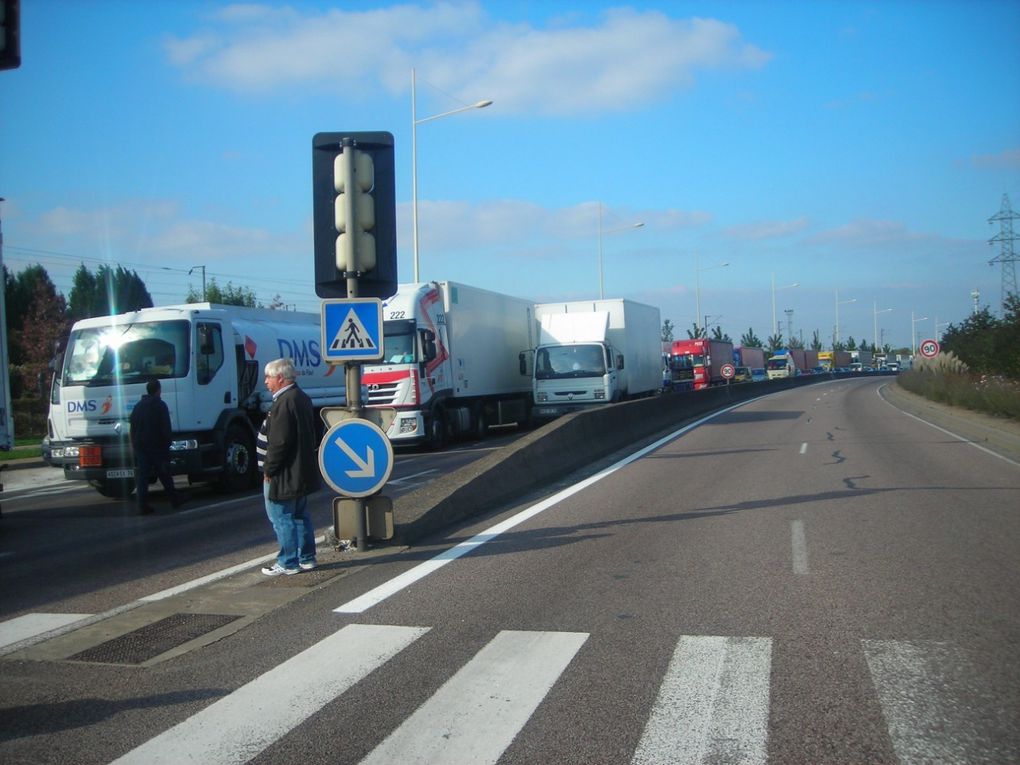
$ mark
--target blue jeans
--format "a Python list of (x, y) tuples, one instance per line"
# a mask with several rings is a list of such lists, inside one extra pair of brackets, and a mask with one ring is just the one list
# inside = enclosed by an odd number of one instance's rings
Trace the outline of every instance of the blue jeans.
[(280, 548), (278, 555), (278, 564), (285, 569), (296, 569), (300, 563), (314, 563), (316, 559), (314, 524), (307, 512), (307, 497), (303, 496), (299, 498), (282, 502), (270, 501), (269, 496), (269, 483), (264, 481), (264, 496), (267, 515), (274, 529)]

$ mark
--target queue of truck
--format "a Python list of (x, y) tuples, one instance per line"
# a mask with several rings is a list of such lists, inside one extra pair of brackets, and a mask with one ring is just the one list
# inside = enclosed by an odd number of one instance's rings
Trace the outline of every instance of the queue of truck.
[[(701, 337), (662, 344), (660, 310), (631, 300), (614, 299), (541, 303), (449, 281), (399, 285), (395, 294), (383, 302), (382, 359), (362, 364), (362, 400), (369, 408), (389, 410), (393, 418), (380, 418), (392, 444), (422, 444), (437, 449), (456, 436), (483, 437), (491, 425), (526, 424), (587, 408), (670, 391), (694, 391), (718, 385), (808, 373), (813, 366), (846, 362), (844, 356), (782, 348), (766, 360), (761, 348), (735, 347), (729, 342)], [(133, 489), (133, 461), (127, 434), (130, 414), (151, 379), (160, 380), (172, 423), (171, 472), (194, 481), (215, 481), (228, 491), (249, 488), (256, 482), (254, 437), (273, 400), (261, 374), (268, 360), (292, 357), (302, 386), (317, 409), (347, 405), (343, 368), (323, 357), (320, 315), (200, 303), (152, 308), (119, 315), (77, 321), (55, 364), (48, 424), (50, 463), (62, 467), (66, 478), (86, 481), (105, 496), (127, 497)]]

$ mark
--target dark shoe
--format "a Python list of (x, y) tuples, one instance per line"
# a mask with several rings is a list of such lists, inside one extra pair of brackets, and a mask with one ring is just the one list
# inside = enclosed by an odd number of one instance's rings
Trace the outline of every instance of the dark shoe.
[(139, 514), (144, 515), (153, 514), (154, 510), (151, 506), (146, 504), (141, 506), (138, 508)]

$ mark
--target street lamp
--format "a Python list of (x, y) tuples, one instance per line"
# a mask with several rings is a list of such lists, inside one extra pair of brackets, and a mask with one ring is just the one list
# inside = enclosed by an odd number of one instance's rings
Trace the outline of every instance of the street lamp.
[(878, 325), (877, 316), (881, 313), (891, 312), (894, 309), (890, 308), (883, 309), (881, 310), (877, 309), (877, 301), (873, 301), (873, 318), (874, 322), (873, 349), (878, 350)]
[(445, 112), (420, 119), (416, 117), (416, 71), (412, 68), (412, 196), (413, 252), (413, 279), (416, 284), (419, 280), (419, 242), (418, 227), (416, 139), (416, 128), (420, 124), (474, 109), (484, 108), (492, 104), (492, 100), (481, 100), (475, 103)]
[(602, 224), (602, 204), (600, 200), (598, 203), (598, 263), (599, 285), (599, 299), (604, 299), (603, 258), (603, 235), (614, 233), (621, 231), (644, 227), (644, 222), (639, 222), (604, 231)]
[(927, 316), (914, 319), (914, 313), (912, 310), (911, 315), (912, 326), (911, 330), (912, 350), (912, 356), (916, 355), (916, 323), (927, 320)]
[(697, 319), (701, 317), (700, 292), (700, 272), (729, 266), (729, 262), (724, 262), (702, 268), (700, 266), (700, 255), (695, 251), (696, 265), (696, 306), (695, 329), (697, 335), (698, 325)]
[(800, 283), (794, 283), (780, 287), (776, 287), (775, 282), (775, 275), (773, 271), (772, 276), (772, 329), (773, 333), (778, 333), (779, 329), (777, 322), (776, 311), (776, 290), (798, 287)]
[(202, 274), (202, 302), (206, 301), (206, 265), (197, 265), (192, 267), (188, 271), (189, 277), (195, 270), (200, 269)]
[(842, 304), (848, 304), (856, 302), (856, 299), (852, 299), (841, 301), (839, 299), (838, 289), (836, 289), (835, 294), (835, 335), (833, 345), (833, 350), (836, 350), (836, 345), (840, 342), (839, 321), (839, 306)]

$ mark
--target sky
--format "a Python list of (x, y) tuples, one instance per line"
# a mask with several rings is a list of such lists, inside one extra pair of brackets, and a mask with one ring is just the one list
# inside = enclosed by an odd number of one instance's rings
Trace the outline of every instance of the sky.
[[(157, 306), (180, 303), (206, 279), (251, 290), (265, 306), (277, 299), (296, 310), (320, 311), (314, 288), (311, 149), (316, 132), (387, 131), (394, 134), (399, 282), (412, 282), (412, 137), (417, 145), (418, 260), (421, 280), (450, 280), (543, 302), (621, 297), (657, 306), (682, 338), (698, 319), (738, 340), (750, 329), (765, 342), (777, 321), (785, 336), (854, 339), (906, 348), (966, 319), (976, 303), (1000, 313), (1003, 281), (998, 221), (1005, 194), (1020, 215), (1020, 3), (1015, 0), (647, 2), (564, 1), (375, 3), (310, 0), (242, 4), (188, 0), (22, 0), (21, 67), (0, 72), (0, 189), (5, 265), (14, 273), (41, 263), (65, 297), (78, 266), (122, 265), (142, 276)], [(485, 99), (493, 105), (429, 119)]]

